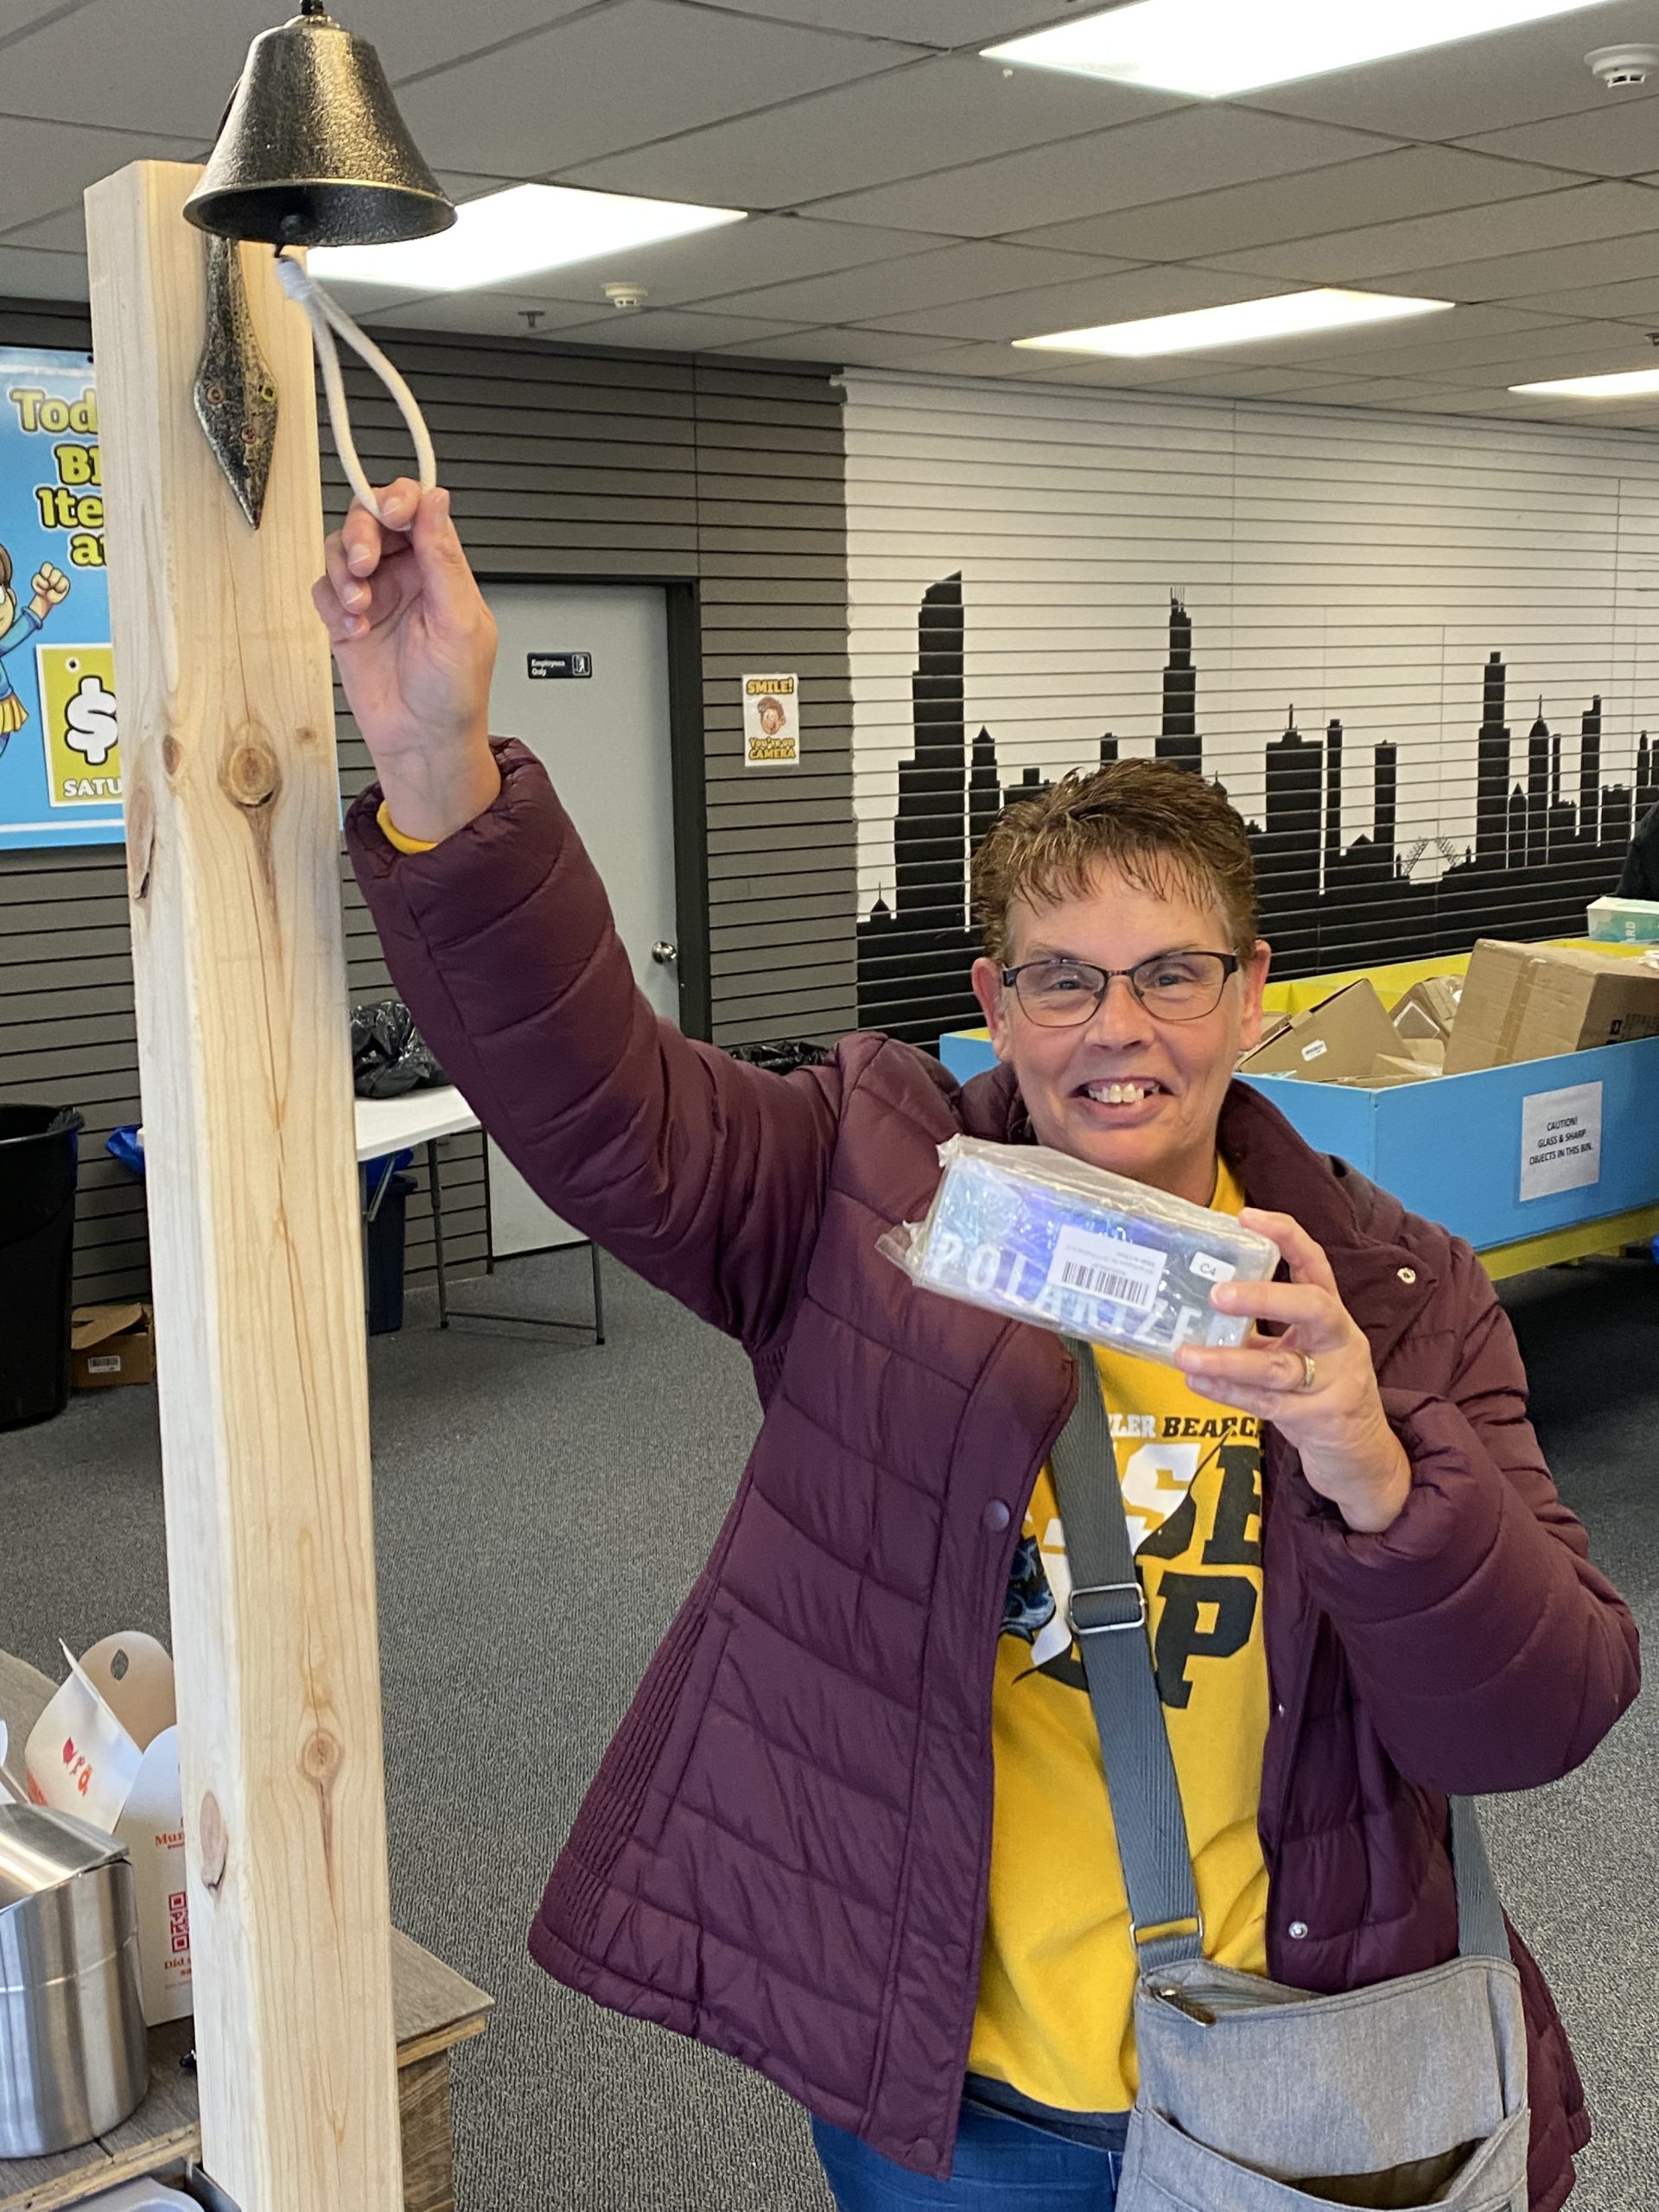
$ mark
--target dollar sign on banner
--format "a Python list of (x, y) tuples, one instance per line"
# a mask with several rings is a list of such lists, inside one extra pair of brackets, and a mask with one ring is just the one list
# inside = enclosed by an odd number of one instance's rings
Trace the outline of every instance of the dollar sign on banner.
[(84, 676), (76, 692), (67, 705), (65, 742), (92, 767), (101, 767), (113, 752), (118, 741), (116, 698), (95, 673)]

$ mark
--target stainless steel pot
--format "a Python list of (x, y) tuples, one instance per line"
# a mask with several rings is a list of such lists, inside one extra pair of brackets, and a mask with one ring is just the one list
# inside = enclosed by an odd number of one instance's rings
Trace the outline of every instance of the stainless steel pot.
[(148, 2087), (147, 2038), (141, 2001), (133, 1877), (124, 1845), (76, 1819), (35, 1807), (0, 1803), (0, 2159), (46, 2156), (91, 2140), (118, 2124), (137, 2107)]

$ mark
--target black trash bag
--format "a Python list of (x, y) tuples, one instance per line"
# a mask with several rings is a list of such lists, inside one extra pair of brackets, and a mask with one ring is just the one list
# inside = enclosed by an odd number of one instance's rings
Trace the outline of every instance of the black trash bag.
[(356, 1006), (352, 1011), (351, 1029), (354, 1091), (358, 1096), (383, 1099), (401, 1096), (417, 1090), (447, 1084), (448, 1077), (420, 1035), (407, 1007), (397, 997)]
[(728, 1048), (730, 1056), (737, 1060), (782, 1074), (822, 1064), (832, 1058), (832, 1048), (807, 1040), (779, 1039), (747, 1044)]

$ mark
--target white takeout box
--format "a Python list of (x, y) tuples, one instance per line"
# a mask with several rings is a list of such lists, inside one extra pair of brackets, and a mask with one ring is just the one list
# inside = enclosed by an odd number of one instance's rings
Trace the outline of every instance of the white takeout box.
[(146, 1634), (124, 1632), (105, 1637), (77, 1660), (64, 1648), (71, 1675), (49, 1702), (29, 1735), (22, 1763), (30, 1798), (53, 1809), (78, 1815), (126, 1844), (133, 1867), (144, 2013), (149, 2025), (188, 2016), (194, 2009), (185, 1868), (185, 1847), (173, 1663), (164, 1647)]

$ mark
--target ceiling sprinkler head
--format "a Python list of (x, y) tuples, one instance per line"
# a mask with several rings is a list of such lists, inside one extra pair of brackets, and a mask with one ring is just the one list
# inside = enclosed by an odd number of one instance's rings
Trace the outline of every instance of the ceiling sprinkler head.
[(641, 308), (648, 296), (647, 290), (641, 286), (623, 283), (607, 283), (603, 288), (605, 296), (616, 310), (623, 312), (636, 311)]
[(1652, 45), (1626, 45), (1596, 48), (1585, 56), (1587, 67), (1605, 88), (1612, 91), (1641, 86), (1659, 71), (1659, 48)]

